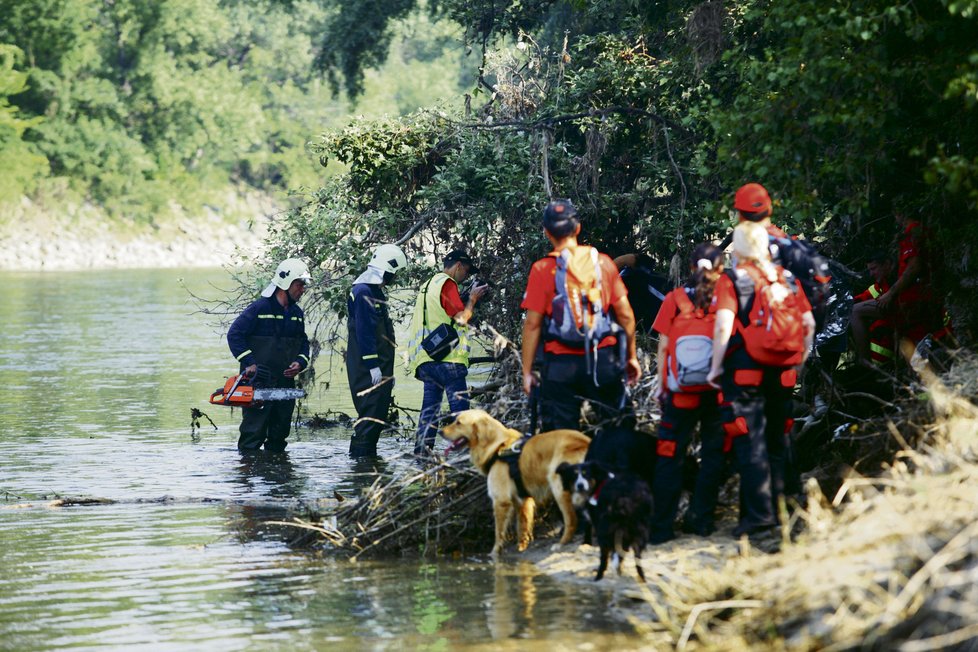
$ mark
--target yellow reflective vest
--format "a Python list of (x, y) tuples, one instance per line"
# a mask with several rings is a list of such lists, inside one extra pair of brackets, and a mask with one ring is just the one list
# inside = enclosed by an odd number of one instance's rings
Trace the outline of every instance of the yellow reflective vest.
[(417, 368), (424, 363), (433, 361), (421, 347), (421, 343), (433, 329), (444, 323), (452, 324), (460, 339), (453, 349), (441, 362), (462, 364), (468, 367), (470, 351), (470, 345), (467, 334), (469, 328), (454, 322), (441, 305), (441, 292), (445, 282), (458, 283), (448, 275), (440, 271), (423, 287), (416, 300), (410, 328), (411, 335), (408, 346), (408, 369), (412, 375), (416, 375)]

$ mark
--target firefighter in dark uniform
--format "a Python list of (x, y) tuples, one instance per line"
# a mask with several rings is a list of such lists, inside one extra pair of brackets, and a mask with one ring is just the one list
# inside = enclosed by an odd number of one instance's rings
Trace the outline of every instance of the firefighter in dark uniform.
[(348, 339), (346, 354), (347, 375), (354, 405), (358, 416), (350, 443), (349, 454), (353, 458), (373, 457), (377, 456), (377, 443), (381, 433), (386, 426), (392, 400), (395, 336), (383, 287), (393, 279), (395, 273), (407, 266), (405, 254), (397, 245), (385, 244), (376, 248), (365, 272), (355, 280), (347, 299)]
[[(248, 306), (233, 322), (228, 332), (227, 339), (232, 354), (240, 363), (240, 373), (255, 379), (256, 386), (275, 388), (294, 388), (294, 377), (309, 367), (309, 342), (305, 332), (304, 313), (297, 303), (311, 279), (306, 264), (299, 259), (291, 258), (280, 263), (271, 282), (261, 293), (261, 297)], [(256, 451), (264, 445), (266, 451), (274, 452), (286, 449), (295, 400), (285, 401), (270, 401), (259, 407), (244, 408), (237, 447), (242, 451)]]

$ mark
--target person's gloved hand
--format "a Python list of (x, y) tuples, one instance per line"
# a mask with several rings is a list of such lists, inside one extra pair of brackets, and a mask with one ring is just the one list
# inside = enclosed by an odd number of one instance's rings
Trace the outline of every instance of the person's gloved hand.
[(380, 383), (383, 377), (380, 368), (374, 367), (369, 370), (371, 378), (371, 384), (375, 386)]

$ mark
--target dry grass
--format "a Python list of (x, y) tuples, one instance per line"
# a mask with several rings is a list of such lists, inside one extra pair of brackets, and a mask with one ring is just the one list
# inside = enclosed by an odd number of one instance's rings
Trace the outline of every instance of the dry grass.
[[(641, 597), (651, 606), (656, 619), (635, 622), (652, 643), (686, 649), (899, 649), (903, 650), (978, 649), (978, 505), (978, 409), (968, 400), (948, 389), (946, 381), (924, 372), (928, 404), (917, 403), (916, 412), (931, 416), (929, 426), (917, 424), (913, 448), (902, 429), (915, 422), (913, 402), (899, 406), (908, 420), (899, 428), (891, 422), (882, 425), (878, 438), (896, 441), (900, 451), (881, 475), (870, 478), (851, 473), (830, 502), (810, 480), (808, 506), (791, 517), (804, 523), (804, 534), (792, 543), (786, 536), (778, 554), (758, 554), (755, 548), (742, 544), (739, 554), (717, 555), (716, 564), (689, 563), (690, 552), (664, 556), (653, 565), (649, 587), (641, 587)], [(978, 361), (970, 358), (960, 361), (953, 375), (962, 379), (978, 378)]]

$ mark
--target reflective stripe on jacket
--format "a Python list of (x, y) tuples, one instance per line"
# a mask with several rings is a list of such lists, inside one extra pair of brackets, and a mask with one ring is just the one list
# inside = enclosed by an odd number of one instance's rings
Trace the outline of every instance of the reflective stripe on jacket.
[(456, 281), (443, 272), (439, 272), (423, 287), (416, 300), (410, 328), (410, 337), (407, 354), (408, 358), (407, 362), (410, 373), (415, 374), (418, 366), (432, 360), (422, 348), (421, 343), (430, 332), (442, 324), (451, 324), (458, 334), (459, 340), (455, 347), (441, 362), (462, 364), (468, 367), (470, 350), (467, 327), (456, 323), (447, 313), (441, 303), (441, 291), (446, 282), (456, 283)]
[(346, 360), (348, 366), (362, 366), (367, 369), (375, 367), (380, 368), (384, 374), (389, 375), (393, 373), (395, 338), (393, 325), (389, 315), (387, 299), (383, 289), (378, 285), (360, 283), (353, 286), (347, 300), (348, 322), (348, 338)]
[(287, 349), (295, 351), (293, 358), (284, 362), (286, 367), (294, 361), (299, 362), (304, 370), (309, 364), (309, 343), (305, 332), (304, 311), (294, 302), (284, 309), (274, 296), (269, 298), (262, 297), (253, 302), (234, 320), (227, 334), (227, 340), (231, 353), (240, 364), (242, 369), (253, 364), (266, 364), (265, 361), (256, 359), (255, 338), (269, 338), (295, 340)]

